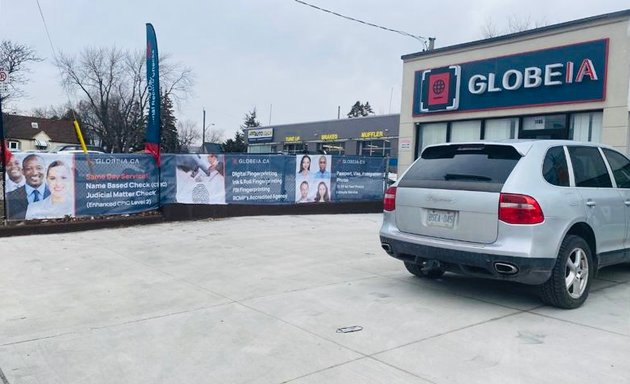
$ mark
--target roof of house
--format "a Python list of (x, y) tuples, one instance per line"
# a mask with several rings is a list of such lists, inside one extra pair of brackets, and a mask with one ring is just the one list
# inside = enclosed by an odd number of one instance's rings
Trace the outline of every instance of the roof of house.
[(32, 140), (39, 132), (44, 132), (54, 142), (73, 144), (74, 143), (80, 143), (74, 129), (73, 121), (69, 120), (60, 120), (5, 114), (4, 116), (4, 129), (6, 139)]

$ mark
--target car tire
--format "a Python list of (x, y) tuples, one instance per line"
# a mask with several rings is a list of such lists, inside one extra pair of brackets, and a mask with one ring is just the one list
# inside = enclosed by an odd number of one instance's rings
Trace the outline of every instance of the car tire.
[(408, 262), (404, 262), (406, 269), (412, 274), (418, 277), (426, 277), (434, 279), (441, 277), (445, 272), (442, 268), (434, 268), (426, 269), (421, 265), (413, 263)]
[(542, 301), (546, 304), (565, 309), (573, 309), (582, 305), (587, 298), (589, 293), (590, 287), (594, 274), (594, 266), (590, 247), (583, 238), (573, 235), (568, 235), (562, 242), (554, 268), (550, 277), (545, 283), (540, 286), (540, 294)]

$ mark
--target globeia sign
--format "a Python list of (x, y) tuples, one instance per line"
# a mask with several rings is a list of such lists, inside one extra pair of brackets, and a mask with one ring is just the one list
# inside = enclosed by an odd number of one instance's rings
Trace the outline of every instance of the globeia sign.
[(604, 101), (605, 96), (608, 44), (608, 38), (588, 42), (478, 61), (419, 71), (415, 75), (414, 101), (413, 114), (418, 115), (435, 112), (467, 111), (508, 108), (578, 102)]

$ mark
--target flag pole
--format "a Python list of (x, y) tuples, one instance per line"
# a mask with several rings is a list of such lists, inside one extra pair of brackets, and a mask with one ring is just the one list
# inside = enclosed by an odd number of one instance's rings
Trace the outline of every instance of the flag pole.
[(4, 221), (8, 220), (6, 197), (6, 181), (7, 163), (11, 156), (10, 152), (8, 150), (6, 143), (4, 131), (4, 116), (2, 110), (2, 95), (0, 92), (0, 148), (2, 151), (2, 156), (0, 160), (3, 166), (2, 184), (3, 188), (3, 201)]

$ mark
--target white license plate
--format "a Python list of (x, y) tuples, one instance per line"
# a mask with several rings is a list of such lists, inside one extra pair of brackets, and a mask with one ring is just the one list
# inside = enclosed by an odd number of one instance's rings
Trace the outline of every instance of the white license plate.
[(456, 213), (455, 211), (433, 210), (427, 210), (427, 218), (426, 222), (428, 226), (447, 228), (453, 228), (455, 223)]

